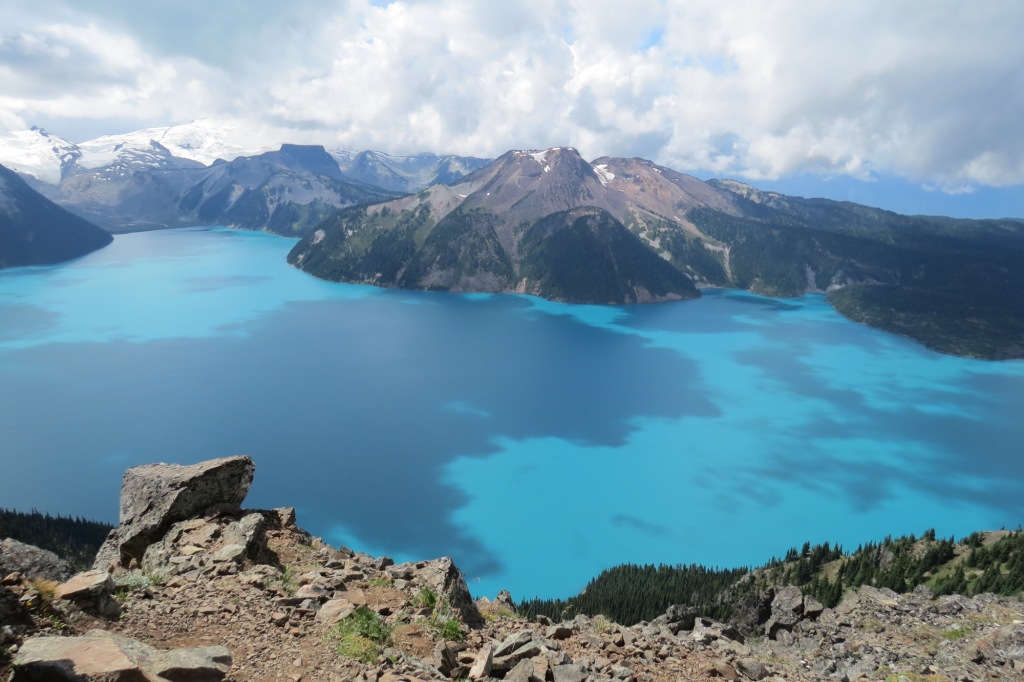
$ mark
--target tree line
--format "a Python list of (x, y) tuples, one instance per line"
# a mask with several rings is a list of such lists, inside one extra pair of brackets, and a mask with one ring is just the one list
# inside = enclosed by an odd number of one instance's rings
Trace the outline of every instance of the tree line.
[(565, 599), (528, 599), (517, 604), (521, 616), (543, 615), (559, 620), (579, 615), (603, 615), (624, 625), (653, 620), (673, 604), (692, 606), (700, 615), (725, 622), (751, 594), (762, 594), (792, 584), (830, 608), (837, 605), (848, 590), (867, 585), (905, 593), (925, 584), (935, 595), (960, 594), (971, 596), (986, 592), (1010, 596), (1024, 591), (1024, 531), (1018, 530), (989, 538), (978, 532), (960, 541), (936, 538), (935, 530), (928, 530), (919, 538), (913, 534), (860, 545), (853, 552), (845, 552), (840, 545), (806, 543), (799, 549), (793, 547), (780, 559), (774, 557), (761, 568), (718, 569), (697, 565), (620, 565), (607, 570), (589, 582), (581, 594)]
[(9, 538), (50, 551), (65, 559), (77, 570), (88, 568), (92, 563), (98, 550), (109, 533), (114, 527), (110, 524), (76, 517), (45, 514), (33, 509), (29, 512), (20, 512), (12, 509), (0, 508), (0, 538)]

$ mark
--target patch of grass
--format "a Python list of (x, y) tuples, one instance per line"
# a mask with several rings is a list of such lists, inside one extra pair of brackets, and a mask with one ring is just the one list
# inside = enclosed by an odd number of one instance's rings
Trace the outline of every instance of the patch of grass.
[(603, 633), (608, 631), (612, 625), (612, 621), (605, 616), (600, 614), (592, 618), (593, 630), (597, 633)]
[(447, 641), (463, 641), (466, 637), (466, 633), (459, 622), (455, 620), (445, 620), (439, 622), (436, 627), (436, 631), (438, 636)]
[(370, 664), (377, 660), (378, 654), (378, 647), (371, 641), (355, 633), (346, 633), (340, 637), (340, 641), (337, 648), (338, 654), (346, 658), (352, 659), (366, 664)]
[(167, 581), (168, 577), (167, 573), (159, 570), (150, 570), (144, 572), (145, 577), (148, 579), (151, 585), (162, 585)]
[(50, 627), (54, 629), (59, 631), (63, 631), (67, 626), (64, 622), (60, 617), (53, 613), (48, 613), (46, 617), (49, 623)]
[(942, 632), (942, 637), (947, 640), (954, 641), (968, 637), (973, 632), (973, 628), (967, 626), (963, 626), (958, 628), (953, 629)]
[(480, 608), (481, 616), (488, 622), (499, 620), (521, 620), (519, 614), (511, 608), (500, 606), (487, 605)]
[(47, 608), (51, 606), (55, 600), (56, 592), (59, 583), (42, 578), (31, 579), (32, 587), (39, 593), (40, 597), (41, 606)]
[(884, 630), (887, 625), (875, 617), (867, 617), (862, 621), (861, 626), (864, 630), (878, 631), (879, 629)]
[(114, 580), (115, 594), (119, 601), (123, 601), (122, 596), (126, 598), (130, 593), (143, 591), (151, 586), (153, 582), (149, 575), (139, 571), (132, 571), (119, 577)]
[(285, 567), (276, 581), (279, 586), (289, 595), (294, 595), (298, 588), (297, 578), (290, 567)]
[(362, 606), (335, 625), (329, 633), (330, 638), (339, 640), (337, 650), (340, 655), (368, 664), (376, 660), (380, 653), (381, 648), (389, 643), (391, 638), (391, 629), (377, 614), (366, 607)]
[(368, 583), (369, 586), (378, 587), (393, 587), (393, 581), (391, 577), (385, 576), (379, 576), (369, 580)]
[(430, 587), (424, 587), (416, 597), (414, 598), (413, 603), (417, 608), (428, 608), (433, 610), (437, 604), (437, 594)]
[(463, 641), (466, 637), (466, 633), (455, 612), (447, 600), (442, 600), (435, 606), (433, 614), (429, 618), (427, 622), (429, 629), (437, 636), (447, 641)]

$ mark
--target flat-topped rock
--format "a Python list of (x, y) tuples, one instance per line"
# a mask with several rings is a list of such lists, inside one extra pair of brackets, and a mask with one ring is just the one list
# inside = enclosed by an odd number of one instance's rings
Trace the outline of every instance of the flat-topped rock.
[(78, 608), (111, 618), (117, 617), (121, 612), (121, 607), (113, 596), (114, 584), (110, 575), (105, 571), (90, 571), (77, 574), (57, 587), (54, 595), (56, 599), (72, 603)]
[(11, 682), (154, 682), (158, 680), (173, 682), (216, 682), (223, 679), (231, 665), (232, 659), (227, 649), (220, 646), (166, 650), (159, 650), (133, 639), (102, 630), (91, 630), (81, 637), (39, 637), (28, 639), (20, 649), (14, 661)]
[(148, 546), (160, 540), (173, 523), (200, 515), (213, 505), (240, 506), (249, 490), (256, 467), (249, 456), (235, 456), (207, 461), (188, 466), (160, 463), (130, 468), (124, 473), (120, 501), (120, 525), (109, 536), (97, 555), (94, 565), (95, 569), (106, 569), (112, 564), (126, 565), (133, 559), (141, 561)]

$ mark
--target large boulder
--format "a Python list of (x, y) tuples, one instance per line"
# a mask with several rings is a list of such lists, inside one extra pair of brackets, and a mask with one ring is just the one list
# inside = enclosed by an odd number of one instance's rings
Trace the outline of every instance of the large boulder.
[(729, 621), (745, 634), (752, 634), (761, 630), (763, 625), (770, 619), (775, 592), (772, 587), (765, 591), (755, 590), (746, 593), (734, 607)]
[(697, 617), (697, 611), (693, 606), (675, 604), (677, 605), (670, 605), (664, 614), (654, 619), (653, 623), (657, 625), (665, 625), (669, 627), (672, 632), (676, 634), (681, 630), (690, 631), (694, 629)]
[(200, 515), (211, 506), (224, 505), (237, 508), (241, 505), (252, 483), (256, 465), (249, 456), (235, 456), (211, 460), (187, 466), (160, 463), (129, 468), (124, 474), (120, 500), (120, 525), (110, 534), (97, 555), (93, 568), (104, 570), (113, 564), (125, 565), (133, 559), (141, 561), (148, 546), (158, 541), (174, 523)]
[(155, 680), (165, 680), (175, 682), (215, 682), (223, 679), (233, 662), (227, 649), (219, 646), (187, 649), (159, 650), (135, 640), (102, 630), (91, 630), (81, 637), (40, 637), (28, 639), (19, 650), (13, 664), (12, 682), (147, 682)]
[(791, 631), (804, 615), (804, 598), (800, 589), (795, 586), (786, 586), (777, 592), (771, 604), (771, 616), (765, 627), (765, 632), (771, 639), (775, 639), (776, 634), (781, 630)]
[(65, 561), (52, 552), (9, 538), (5, 538), (0, 541), (0, 577), (16, 572), (29, 579), (41, 578), (57, 582), (65, 581), (74, 573), (70, 565)]

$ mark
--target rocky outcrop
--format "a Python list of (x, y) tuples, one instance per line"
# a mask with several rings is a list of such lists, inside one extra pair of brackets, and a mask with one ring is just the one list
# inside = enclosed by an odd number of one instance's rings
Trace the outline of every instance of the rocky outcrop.
[(73, 571), (67, 561), (62, 559), (52, 552), (8, 538), (3, 538), (0, 542), (0, 577), (16, 572), (30, 579), (39, 578), (59, 582), (67, 579), (72, 575)]
[(434, 560), (396, 565), (386, 569), (389, 574), (396, 578), (409, 581), (415, 587), (430, 589), (460, 614), (462, 619), (471, 626), (479, 626), (484, 620), (474, 601), (461, 572), (449, 557), (442, 557)]
[(40, 637), (28, 640), (15, 657), (11, 682), (216, 682), (223, 679), (232, 662), (230, 654), (224, 647), (218, 646), (161, 651), (135, 640), (102, 630), (92, 630), (79, 637)]
[(119, 527), (112, 532), (97, 555), (93, 568), (105, 570), (113, 564), (126, 565), (133, 559), (141, 561), (147, 546), (160, 540), (173, 523), (198, 516), (213, 505), (238, 508), (246, 496), (253, 479), (255, 467), (249, 456), (237, 456), (212, 460), (188, 466), (161, 463), (130, 468), (125, 472), (121, 490)]
[(267, 547), (266, 530), (268, 526), (267, 516), (277, 521), (277, 512), (233, 512), (222, 512), (211, 517), (191, 519), (173, 524), (161, 540), (147, 547), (143, 555), (141, 566), (144, 571), (166, 577), (193, 571), (206, 571), (215, 570), (222, 574), (236, 572), (238, 566), (247, 560), (271, 559)]

